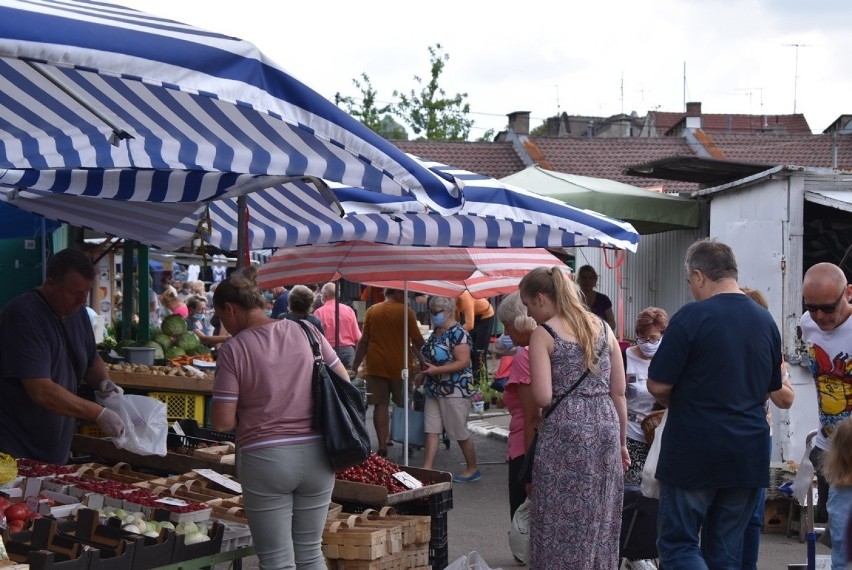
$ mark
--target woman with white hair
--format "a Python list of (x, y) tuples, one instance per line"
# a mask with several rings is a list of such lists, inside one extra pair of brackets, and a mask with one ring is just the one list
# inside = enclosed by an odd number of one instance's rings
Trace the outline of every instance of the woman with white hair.
[(503, 394), (503, 398), (510, 415), (508, 442), (510, 517), (514, 517), (515, 512), (527, 497), (526, 482), (519, 482), (520, 471), (524, 462), (526, 451), (532, 442), (535, 431), (541, 418), (541, 408), (535, 404), (530, 386), (530, 372), (528, 347), (531, 334), (538, 324), (529, 316), (518, 291), (504, 298), (497, 308), (496, 317), (502, 323), (505, 334), (509, 336), (517, 348)]
[(433, 329), (432, 334), (422, 347), (422, 370), (415, 378), (415, 384), (425, 384), (426, 398), (424, 410), (426, 435), (423, 468), (431, 469), (437, 453), (440, 435), (444, 430), (448, 437), (458, 442), (466, 462), (466, 470), (452, 478), (455, 483), (465, 483), (480, 480), (481, 474), (477, 465), (474, 445), (467, 427), (467, 417), (471, 407), (470, 398), (474, 390), (471, 362), (471, 338), (456, 319), (456, 301), (445, 297), (436, 296), (430, 298), (428, 303)]

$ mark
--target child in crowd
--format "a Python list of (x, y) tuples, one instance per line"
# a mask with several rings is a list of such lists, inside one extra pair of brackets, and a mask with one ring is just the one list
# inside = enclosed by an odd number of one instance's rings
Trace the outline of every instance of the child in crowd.
[(852, 516), (852, 418), (847, 418), (839, 423), (831, 437), (831, 447), (826, 456), (823, 467), (826, 478), (830, 485), (827, 506), (832, 547), (832, 570), (846, 570), (847, 554), (846, 548), (847, 536), (847, 527)]

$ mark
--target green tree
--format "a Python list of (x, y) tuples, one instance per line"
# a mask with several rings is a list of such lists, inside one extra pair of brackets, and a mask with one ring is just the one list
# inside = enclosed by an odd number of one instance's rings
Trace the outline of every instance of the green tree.
[(471, 107), (466, 101), (467, 93), (458, 93), (452, 97), (448, 97), (445, 91), (439, 86), (438, 81), (449, 58), (439, 43), (428, 48), (430, 55), (430, 80), (424, 85), (420, 76), (414, 75), (414, 81), (421, 87), (419, 93), (413, 88), (408, 95), (395, 90), (393, 96), (397, 100), (391, 111), (409, 126), (414, 133), (428, 140), (466, 140), (474, 123), (475, 122), (467, 118)]
[(360, 103), (357, 103), (353, 97), (349, 96), (342, 96), (339, 92), (335, 94), (335, 103), (339, 106), (343, 104), (347, 112), (367, 127), (376, 132), (380, 132), (383, 126), (382, 119), (383, 115), (387, 115), (391, 110), (391, 104), (379, 106), (376, 100), (377, 92), (373, 87), (369, 77), (366, 73), (361, 73), (361, 80), (357, 79), (351, 80), (355, 86), (361, 93)]

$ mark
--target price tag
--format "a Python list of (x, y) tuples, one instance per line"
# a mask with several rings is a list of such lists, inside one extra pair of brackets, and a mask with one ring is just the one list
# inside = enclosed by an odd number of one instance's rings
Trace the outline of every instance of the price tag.
[(242, 494), (242, 488), (241, 484), (218, 473), (210, 469), (194, 469), (193, 471), (206, 478), (238, 494)]
[(154, 502), (161, 503), (176, 506), (183, 507), (188, 505), (187, 502), (179, 499), (170, 497), (158, 499)]
[(415, 489), (420, 488), (424, 485), (420, 481), (408, 473), (403, 471), (399, 471), (401, 472), (394, 473), (393, 476), (395, 478), (404, 486), (409, 489)]
[(172, 426), (172, 428), (177, 435), (185, 436), (186, 435), (179, 423), (178, 421), (175, 421)]

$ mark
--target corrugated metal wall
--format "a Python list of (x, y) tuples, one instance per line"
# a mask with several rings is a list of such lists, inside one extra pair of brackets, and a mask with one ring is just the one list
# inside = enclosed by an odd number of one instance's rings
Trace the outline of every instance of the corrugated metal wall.
[[(693, 300), (686, 283), (683, 262), (687, 248), (696, 240), (707, 236), (702, 230), (678, 230), (642, 236), (637, 253), (628, 253), (622, 267), (622, 287), (619, 291), (616, 268), (611, 268), (617, 259), (613, 252), (595, 248), (576, 248), (576, 269), (587, 263), (595, 268), (599, 276), (597, 290), (606, 295), (612, 300), (616, 317), (616, 334), (623, 330), (623, 337), (631, 340), (634, 336), (633, 328), (638, 313), (645, 308), (651, 306), (661, 307), (671, 315), (686, 303)], [(619, 310), (619, 299), (623, 301), (623, 310)]]

